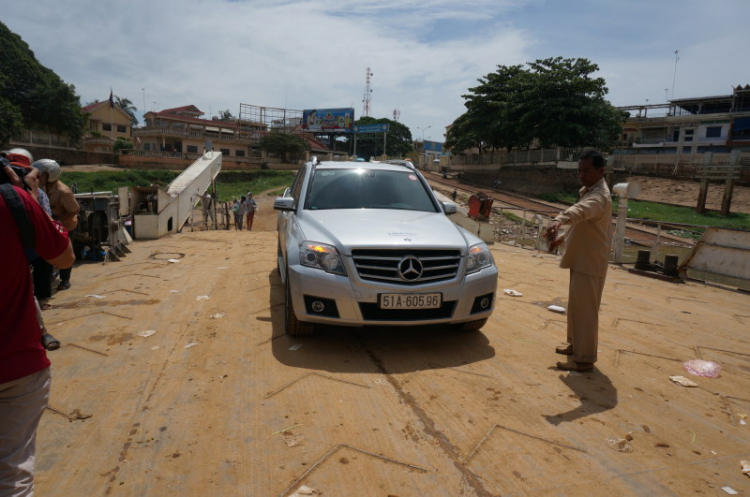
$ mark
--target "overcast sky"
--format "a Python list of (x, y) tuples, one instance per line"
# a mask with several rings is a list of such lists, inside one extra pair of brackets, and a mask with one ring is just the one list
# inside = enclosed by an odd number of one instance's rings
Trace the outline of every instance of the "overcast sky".
[(354, 107), (356, 119), (363, 115), (366, 69), (371, 67), (371, 116), (393, 118), (394, 109), (400, 109), (400, 121), (411, 129), (413, 137), (442, 141), (445, 127), (464, 112), (462, 94), (499, 65), (513, 65), (550, 57), (587, 58), (598, 65), (609, 89), (608, 99), (616, 106), (666, 102), (666, 99), (730, 94), (733, 86), (750, 84), (750, 28), (750, 0), (233, 0), (0, 0), (0, 20), (27, 43), (39, 61), (75, 87), (83, 105), (108, 98), (110, 91), (135, 103), (138, 117), (145, 110), (157, 110), (193, 104), (210, 117), (225, 109), (238, 116), (240, 104), (296, 109)]

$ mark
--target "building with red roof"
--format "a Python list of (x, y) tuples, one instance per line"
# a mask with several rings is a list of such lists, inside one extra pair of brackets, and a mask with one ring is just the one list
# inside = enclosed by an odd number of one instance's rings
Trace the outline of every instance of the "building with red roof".
[(115, 141), (119, 138), (130, 140), (131, 136), (131, 120), (130, 116), (116, 105), (111, 106), (109, 100), (105, 100), (88, 105), (82, 108), (82, 111), (89, 114), (87, 131), (82, 140), (82, 147), (85, 151), (96, 152), (112, 152)]

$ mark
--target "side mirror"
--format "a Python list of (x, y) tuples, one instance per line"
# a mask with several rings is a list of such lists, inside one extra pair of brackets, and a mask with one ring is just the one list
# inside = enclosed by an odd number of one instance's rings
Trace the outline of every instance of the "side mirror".
[(451, 202), (442, 202), (443, 210), (446, 215), (454, 214), (458, 211), (457, 206), (455, 203)]
[(274, 200), (274, 209), (276, 210), (289, 211), (293, 210), (294, 198), (292, 197), (279, 197)]

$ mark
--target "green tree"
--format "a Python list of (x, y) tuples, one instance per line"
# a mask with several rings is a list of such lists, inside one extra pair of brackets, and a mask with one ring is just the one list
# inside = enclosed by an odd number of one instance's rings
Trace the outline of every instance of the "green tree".
[[(409, 128), (399, 122), (384, 118), (376, 118), (365, 116), (355, 121), (355, 125), (389, 124), (389, 130), (386, 136), (385, 145), (386, 146), (385, 155), (392, 157), (403, 157), (413, 150), (412, 136)], [(363, 157), (378, 156), (384, 154), (383, 145), (383, 138), (382, 133), (366, 136), (357, 136), (357, 155)], [(349, 145), (354, 137), (347, 137), (346, 141)], [(350, 146), (349, 151), (354, 148)]]
[(219, 112), (219, 119), (222, 120), (232, 120), (234, 117), (231, 113), (229, 109), (227, 109)]
[(480, 79), (477, 87), (471, 88), (465, 98), (466, 112), (458, 118), (449, 132), (446, 147), (455, 150), (462, 150), (471, 146), (499, 148), (527, 147), (536, 139), (542, 147), (571, 147), (594, 146), (606, 150), (617, 137), (627, 114), (616, 109), (604, 98), (608, 91), (603, 78), (595, 78), (590, 75), (598, 70), (598, 66), (586, 59), (567, 59), (557, 57), (528, 63), (526, 69), (522, 66), (498, 66), (497, 70)]
[(116, 155), (122, 150), (132, 150), (134, 147), (133, 143), (129, 140), (123, 137), (117, 137), (113, 146), (113, 150)]
[(310, 150), (308, 143), (298, 135), (288, 134), (278, 131), (272, 131), (263, 137), (260, 143), (261, 149), (267, 153), (271, 157), (278, 157), (286, 161), (295, 162), (303, 158), (306, 152)]
[(8, 101), (0, 98), (0, 146), (4, 148), (13, 136), (20, 134), (23, 129), (22, 123), (23, 119), (19, 108)]
[(138, 109), (134, 106), (133, 102), (126, 98), (115, 95), (114, 98), (115, 105), (125, 112), (129, 116), (130, 120), (131, 128), (135, 127), (139, 122), (135, 115), (135, 113)]
[(67, 136), (76, 142), (82, 136), (86, 122), (86, 118), (80, 107), (80, 97), (76, 95), (74, 86), (64, 83), (54, 72), (40, 64), (26, 43), (17, 35), (9, 30), (6, 25), (0, 22), (0, 108), (0, 144), (4, 145), (22, 129), (37, 129)]

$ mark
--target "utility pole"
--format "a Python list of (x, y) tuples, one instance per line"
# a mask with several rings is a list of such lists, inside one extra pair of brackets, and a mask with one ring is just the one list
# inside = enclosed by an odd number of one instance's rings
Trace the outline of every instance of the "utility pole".
[(424, 157), (425, 163), (426, 165), (427, 160), (427, 156), (424, 139), (424, 134), (425, 130), (431, 128), (431, 126), (426, 126), (428, 127), (418, 127), (415, 129), (421, 130), (422, 134), (422, 154)]

